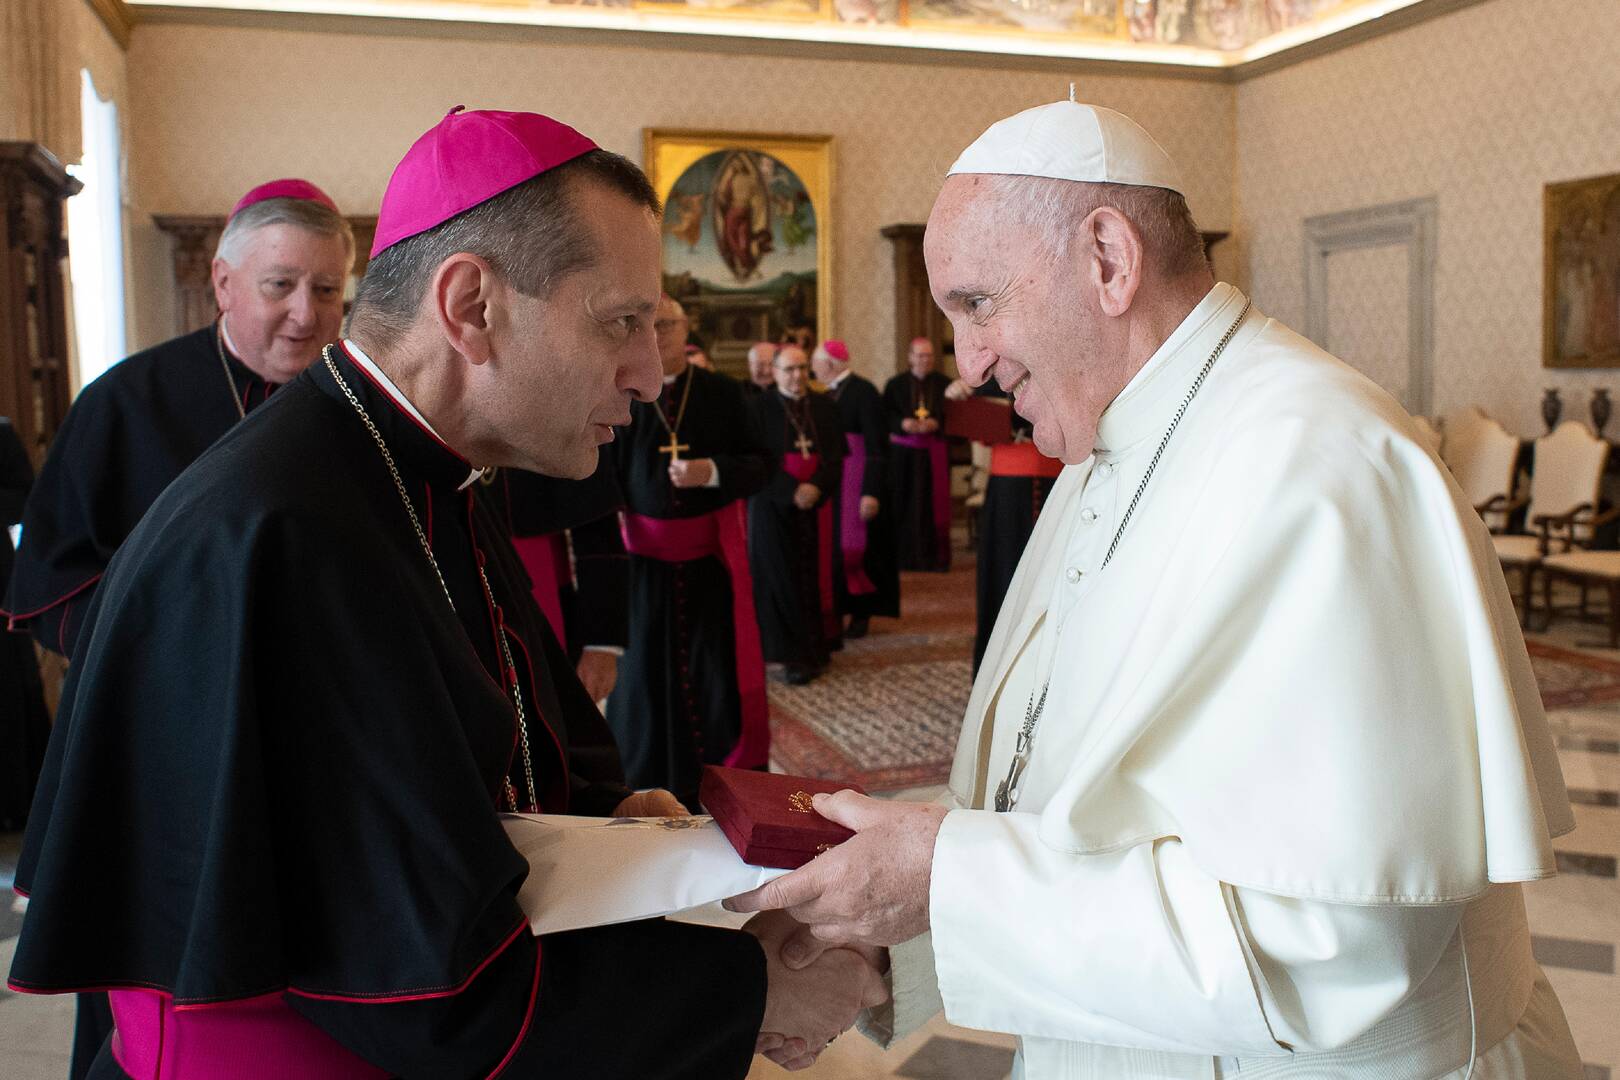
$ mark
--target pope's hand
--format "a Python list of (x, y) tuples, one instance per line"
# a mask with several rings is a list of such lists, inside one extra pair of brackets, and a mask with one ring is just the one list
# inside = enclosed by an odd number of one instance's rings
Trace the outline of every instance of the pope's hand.
[(816, 485), (809, 483), (800, 483), (796, 489), (793, 498), (795, 506), (801, 510), (809, 510), (815, 507), (821, 497), (821, 491)]
[(973, 396), (973, 389), (962, 377), (952, 381), (944, 391), (944, 395), (948, 400), (957, 401), (963, 401)]
[(582, 654), (576, 670), (581, 681), (593, 702), (601, 701), (610, 695), (616, 683), (618, 659), (614, 653), (595, 649), (587, 649)]
[(929, 930), (929, 897), (934, 843), (947, 809), (931, 804), (878, 801), (846, 790), (832, 795), (816, 794), (814, 808), (824, 817), (854, 831), (856, 835), (792, 873), (724, 902), (729, 910), (744, 912), (785, 909), (819, 941), (836, 945), (892, 946)]
[(647, 791), (635, 792), (623, 800), (615, 809), (613, 817), (679, 817), (690, 816), (690, 811), (669, 791), (662, 789), (652, 789)]
[(677, 488), (692, 488), (701, 487), (708, 483), (713, 473), (714, 466), (711, 459), (683, 459), (670, 462), (668, 469), (668, 474), (673, 485)]
[(869, 957), (851, 949), (831, 948), (815, 957), (813, 962), (789, 966), (780, 954), (783, 945), (804, 929), (790, 917), (780, 912), (766, 912), (749, 921), (745, 929), (759, 939), (767, 960), (767, 1003), (755, 1050), (790, 1071), (808, 1067), (835, 1036), (852, 1026), (861, 1011), (883, 1003), (888, 997), (887, 986)]
[(880, 513), (880, 503), (876, 497), (863, 495), (860, 499), (859, 506), (859, 516), (862, 521), (871, 521)]

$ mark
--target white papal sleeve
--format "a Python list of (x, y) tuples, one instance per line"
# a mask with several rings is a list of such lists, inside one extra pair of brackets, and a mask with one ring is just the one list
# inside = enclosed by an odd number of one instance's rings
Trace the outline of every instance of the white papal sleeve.
[(1167, 838), (1101, 856), (1054, 851), (1039, 840), (1037, 815), (958, 809), (947, 816), (936, 843), (931, 895), (932, 944), (938, 984), (947, 1018), (957, 1025), (1035, 1037), (1212, 1056), (1271, 1056), (1342, 1045), (1376, 1023), (1431, 971), (1457, 927), (1460, 907), (1355, 906), (1293, 900), (1231, 887), (1197, 869), (1181, 841)]

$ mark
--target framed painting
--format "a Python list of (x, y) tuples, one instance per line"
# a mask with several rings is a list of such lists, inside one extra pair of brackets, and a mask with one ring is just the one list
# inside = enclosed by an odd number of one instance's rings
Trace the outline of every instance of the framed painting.
[(711, 360), (721, 371), (746, 377), (746, 350), (758, 340), (823, 339), (832, 327), (833, 204), (834, 162), (831, 136), (733, 133), (706, 131), (645, 129), (644, 166), (666, 209), (663, 224), (663, 278), (666, 291), (682, 303)]
[(1620, 367), (1620, 174), (1546, 185), (1544, 196), (1545, 241), (1543, 359), (1547, 368), (1597, 368)]

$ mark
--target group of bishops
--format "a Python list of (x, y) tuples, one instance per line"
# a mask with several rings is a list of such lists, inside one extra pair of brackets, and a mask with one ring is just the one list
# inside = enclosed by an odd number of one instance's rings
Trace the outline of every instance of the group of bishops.
[[(1065, 470), (1019, 439), (993, 457), (981, 545), (981, 591), (1030, 544), (968, 707), (951, 793), (935, 804), (817, 794), (812, 809), (854, 835), (796, 871), (725, 903), (755, 916), (739, 931), (654, 919), (536, 935), (518, 893), (530, 868), (508, 840), (498, 812), (663, 818), (693, 807), (700, 764), (766, 765), (765, 663), (802, 682), (875, 616), (897, 613), (897, 569), (944, 570), (950, 556), (945, 400), (971, 392), (937, 374), (927, 340), (882, 392), (852, 373), (841, 342), (756, 348), (748, 387), (704, 366), (679, 303), (659, 291), (659, 199), (640, 168), (548, 116), (455, 108), (411, 145), (388, 181), (368, 266), (338, 337), (354, 237), (328, 197), (306, 181), (274, 181), (247, 194), (227, 221), (212, 268), (219, 320), (119, 364), (80, 394), (28, 495), (5, 615), (71, 662), (15, 873), (28, 908), (7, 981), (17, 993), (81, 993), (74, 1078), (595, 1076), (741, 1079), (757, 1053), (799, 1070), (852, 1024), (889, 1046), (944, 1007), (951, 1022), (1019, 1035), (1018, 1076), (1390, 1075), (1569, 1080), (1581, 1067), (1556, 997), (1534, 960), (1519, 884), (1554, 874), (1553, 838), (1575, 827), (1531, 668), (1484, 529), (1395, 401), (1213, 279), (1173, 161), (1127, 117), (1076, 102), (1071, 98), (999, 121), (956, 161), (930, 217), (927, 261), (969, 384), (999, 383)], [(11, 523), (30, 471), (0, 423), (0, 506)], [(1107, 200), (1045, 232), (1028, 205), (1095, 197)], [(675, 971), (704, 988), (699, 995), (648, 992)], [(975, 283), (1011, 279), (1026, 298), (1007, 305)], [(1189, 513), (1240, 497), (1269, 513)], [(1015, 361), (1000, 343), (1042, 339)]]
[[(690, 323), (679, 302), (665, 295), (653, 319), (664, 383), (657, 400), (632, 403), (631, 416), (587, 480), (562, 480), (519, 469), (484, 470), (466, 481), (479, 514), (509, 537), (537, 608), (591, 698), (601, 703), (630, 786), (665, 788), (694, 809), (703, 764), (765, 768), (769, 750), (766, 665), (779, 665), (785, 682), (799, 686), (819, 676), (846, 638), (865, 637), (873, 617), (899, 617), (899, 569), (946, 571), (950, 562), (950, 499), (943, 417), (949, 380), (935, 370), (934, 346), (924, 337), (911, 342), (906, 369), (880, 389), (852, 370), (844, 342), (758, 344), (748, 352), (749, 380), (739, 382), (713, 371), (689, 342)], [(213, 269), (221, 315), (214, 323), (125, 360), (84, 390), (53, 444), (24, 515), (25, 475), (9, 496), (26, 527), (4, 607), (11, 626), (71, 660), (103, 577), (116, 552), (160, 494), (202, 453), (312, 363), (338, 335), (354, 239), (332, 200), (308, 181), (280, 180), (253, 189), (232, 209)], [(41, 763), (45, 720), (36, 678), (25, 686), (33, 703), (22, 761), (33, 762), (7, 819), (20, 825)], [(74, 1074), (84, 1076), (112, 1025), (104, 996), (84, 996)]]

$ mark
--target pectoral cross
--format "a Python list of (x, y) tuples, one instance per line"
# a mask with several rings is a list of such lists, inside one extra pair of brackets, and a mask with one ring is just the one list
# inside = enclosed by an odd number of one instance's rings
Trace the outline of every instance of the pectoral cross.
[(795, 441), (795, 445), (799, 454), (805, 457), (809, 456), (810, 452), (813, 448), (813, 444), (809, 438), (801, 431)]
[(914, 413), (914, 417), (920, 421), (924, 421), (930, 418), (930, 412), (926, 406), (919, 403)]
[(681, 452), (692, 448), (687, 444), (678, 443), (678, 437), (673, 430), (670, 434), (670, 441), (668, 445), (658, 446), (658, 452), (669, 454), (671, 463), (682, 460), (680, 456)]

